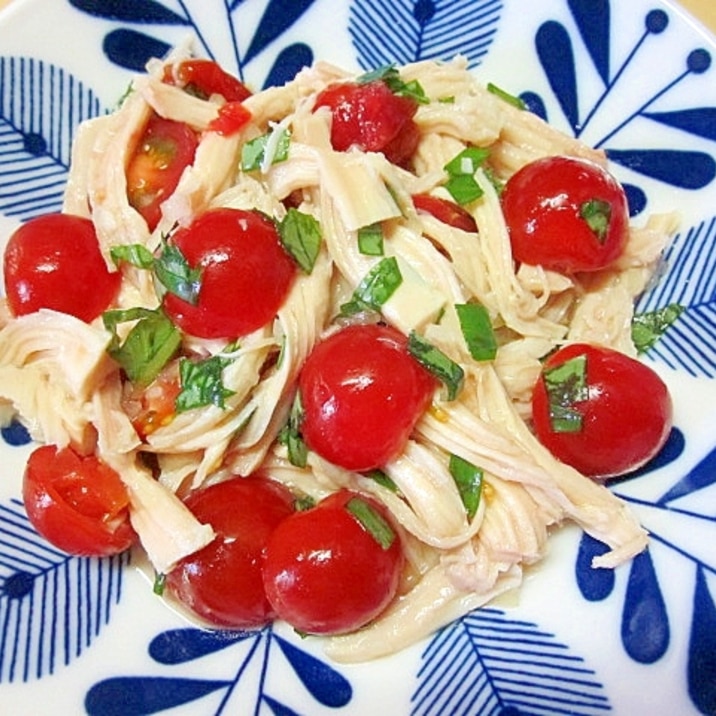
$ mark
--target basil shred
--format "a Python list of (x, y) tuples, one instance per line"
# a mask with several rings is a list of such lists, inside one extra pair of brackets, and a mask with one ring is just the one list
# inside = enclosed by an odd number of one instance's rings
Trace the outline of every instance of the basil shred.
[(344, 304), (339, 308), (342, 316), (352, 315), (364, 311), (379, 311), (383, 305), (393, 294), (402, 283), (403, 279), (396, 257), (387, 257), (378, 262), (366, 275), (361, 281), (355, 290), (350, 301)]
[(468, 204), (482, 196), (483, 192), (474, 176), (476, 172), (489, 156), (489, 149), (474, 147), (467, 147), (445, 165), (443, 169), (447, 172), (448, 178), (444, 186), (451, 195), (455, 202), (462, 206)]
[(278, 135), (274, 153), (271, 157), (271, 165), (287, 160), (289, 151), (291, 136), (289, 131), (284, 128), (277, 127), (267, 133), (245, 143), (242, 148), (240, 166), (241, 170), (248, 172), (260, 170), (266, 158), (266, 151), (270, 140), (274, 132), (280, 132), (280, 135)]
[(301, 212), (291, 206), (287, 212), (284, 218), (278, 225), (278, 230), (282, 245), (305, 273), (311, 274), (320, 250), (322, 239), (320, 224), (312, 215)]
[(439, 349), (412, 330), (408, 338), (408, 352), (447, 387), (447, 397), (449, 401), (456, 399), (462, 387), (464, 380), (464, 371), (460, 365), (455, 362)]
[(289, 462), (293, 465), (300, 468), (306, 467), (308, 452), (307, 447), (302, 437), (300, 429), (304, 414), (300, 393), (297, 393), (295, 397), (290, 411), (288, 420), (280, 432), (278, 437), (279, 443), (286, 446), (288, 453)]
[(466, 511), (467, 516), (469, 520), (473, 519), (479, 506), (481, 498), (484, 474), (482, 469), (477, 467), (468, 461), (456, 455), (451, 454), (449, 460), (449, 471), (454, 480)]
[(553, 431), (559, 433), (573, 433), (581, 431), (583, 424), (583, 416), (577, 407), (578, 403), (585, 401), (588, 397), (588, 387), (586, 374), (587, 364), (586, 355), (582, 354), (574, 357), (559, 365), (545, 369), (543, 373), (544, 382), (548, 398), (550, 421)]
[(608, 202), (598, 199), (591, 199), (580, 205), (580, 215), (585, 221), (598, 240), (602, 244), (605, 242), (611, 216), (611, 206)]
[(643, 354), (652, 348), (666, 331), (684, 312), (685, 308), (679, 304), (673, 303), (659, 309), (634, 315), (632, 322), (632, 339), (638, 352)]
[(497, 352), (497, 341), (493, 329), (489, 314), (486, 308), (480, 304), (456, 304), (455, 306), (464, 339), (472, 358), (479, 362), (494, 360)]
[(176, 412), (182, 412), (192, 409), (212, 405), (223, 409), (225, 405), (225, 400), (235, 392), (225, 388), (222, 378), (223, 369), (233, 361), (219, 355), (215, 355), (207, 359), (199, 361), (193, 361), (187, 358), (181, 358), (179, 365), (181, 390), (175, 401)]
[(384, 256), (384, 240), (382, 228), (380, 223), (376, 223), (363, 227), (358, 230), (357, 236), (359, 252), (364, 255), (371, 256)]
[(392, 545), (396, 537), (396, 533), (384, 517), (367, 502), (359, 497), (353, 497), (346, 503), (345, 508), (357, 521), (375, 540), (380, 545), (383, 550), (388, 550)]

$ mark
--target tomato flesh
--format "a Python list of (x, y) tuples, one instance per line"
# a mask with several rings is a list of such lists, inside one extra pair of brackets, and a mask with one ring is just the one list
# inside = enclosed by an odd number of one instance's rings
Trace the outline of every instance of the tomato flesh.
[(123, 552), (135, 542), (136, 536), (129, 521), (129, 499), (127, 491), (118, 474), (96, 456), (81, 456), (69, 447), (59, 449), (51, 444), (38, 448), (30, 454), (23, 478), (23, 498), (28, 517), (35, 529), (57, 548), (69, 554), (81, 556), (107, 556)]
[(454, 202), (427, 194), (417, 194), (412, 197), (416, 210), (428, 213), (443, 223), (467, 232), (477, 232), (477, 226), (475, 221), (471, 214), (465, 209)]
[(417, 103), (412, 99), (394, 94), (382, 80), (376, 80), (368, 83), (342, 83), (328, 87), (318, 95), (314, 109), (326, 106), (332, 113), (331, 134), (331, 144), (336, 151), (346, 151), (353, 145), (367, 152), (382, 152), (390, 162), (404, 167), (409, 161), (417, 146), (420, 134), (413, 118), (417, 110)]
[(567, 157), (548, 157), (531, 163), (522, 168), (509, 179), (502, 195), (502, 206), (509, 230), (513, 254), (516, 261), (564, 273), (599, 270), (613, 263), (622, 253), (628, 237), (628, 207), (624, 191), (619, 184), (606, 170), (589, 161)]
[(4, 255), (4, 276), (5, 292), (11, 312), (16, 316), (25, 315), (46, 308), (69, 314), (88, 322), (100, 315), (116, 297), (121, 281), (120, 272), (110, 272), (100, 250), (94, 226), (90, 220), (82, 217), (59, 213), (44, 215), (31, 219), (18, 228), (10, 237)]
[(171, 319), (186, 333), (203, 338), (234, 338), (245, 335), (261, 327), (273, 318), (287, 296), (296, 273), (296, 265), (281, 245), (277, 229), (271, 219), (256, 211), (223, 208), (208, 211), (196, 219), (191, 225), (176, 232), (171, 239), (192, 267), (202, 269), (201, 285), (196, 306), (171, 293), (164, 295), (164, 307)]
[(149, 120), (142, 136), (130, 159), (126, 172), (128, 201), (144, 218), (150, 230), (155, 229), (161, 217), (161, 205), (175, 190), (186, 167), (193, 163), (198, 143), (197, 135), (188, 125), (163, 118), (155, 114)]
[(240, 80), (228, 73), (215, 62), (207, 59), (193, 59), (183, 61), (174, 65), (169, 65), (165, 68), (163, 81), (167, 83), (177, 85), (203, 98), (208, 98), (215, 93), (222, 96), (229, 102), (240, 102), (251, 96), (251, 92)]
[(166, 586), (176, 598), (196, 614), (214, 625), (239, 629), (253, 629), (262, 627), (274, 618), (274, 612), (266, 597), (263, 585), (262, 571), (268, 539), (278, 525), (293, 513), (293, 498), (289, 490), (282, 485), (263, 476), (255, 475), (247, 478), (236, 477), (200, 490), (186, 498), (186, 505), (201, 522), (210, 524), (217, 535), (213, 541), (201, 550), (182, 559), (166, 576)]
[[(587, 344), (571, 344), (555, 352), (545, 363), (542, 374), (534, 389), (532, 403), (532, 416), (537, 437), (557, 458), (592, 478), (604, 478), (626, 474), (640, 467), (654, 457), (665, 444), (672, 426), (672, 405), (668, 389), (661, 379), (651, 368), (637, 360), (611, 349)], [(550, 398), (544, 376), (546, 371), (579, 356), (586, 356), (586, 399), (575, 402), (573, 407), (582, 416), (582, 428), (574, 432), (560, 432), (555, 430), (551, 415)]]
[(294, 514), (279, 525), (268, 542), (263, 577), (267, 596), (278, 616), (299, 631), (314, 634), (332, 634), (350, 632), (363, 626), (382, 613), (396, 594), (404, 561), (400, 540), (397, 534), (388, 548), (384, 548), (346, 508), (351, 499), (363, 500), (387, 521), (385, 511), (375, 502), (350, 491), (342, 490), (322, 500), (316, 507)]
[(407, 351), (407, 341), (401, 333), (391, 327), (378, 325), (354, 325), (340, 330), (317, 345), (307, 359), (299, 378), (299, 387), (304, 413), (301, 431), (308, 447), (336, 465), (355, 471), (367, 471), (382, 466), (402, 451), (415, 424), (429, 405), (437, 382)]

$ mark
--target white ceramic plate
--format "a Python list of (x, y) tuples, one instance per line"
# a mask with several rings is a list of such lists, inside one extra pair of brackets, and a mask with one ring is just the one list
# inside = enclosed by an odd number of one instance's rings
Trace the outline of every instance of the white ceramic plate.
[(125, 557), (101, 561), (69, 559), (48, 547), (29, 529), (18, 495), (23, 463), (31, 447), (15, 425), (3, 431), (0, 484), (0, 713), (15, 716), (53, 714), (342, 714), (551, 714), (683, 715), (716, 713), (716, 335), (714, 298), (716, 287), (716, 76), (714, 40), (672, 4), (663, 0), (543, 0), (532, 3), (504, 0), (17, 0), (0, 18), (0, 231), (4, 235), (29, 216), (59, 208), (73, 131), (82, 119), (112, 107), (143, 60), (196, 32), (200, 48), (256, 87), (290, 77), (298, 66), (317, 58), (355, 69), (463, 53), (480, 76), (522, 96), (559, 127), (607, 150), (616, 173), (628, 189), (635, 222), (646, 212), (680, 210), (683, 225), (668, 254), (666, 276), (638, 307), (643, 311), (677, 301), (687, 309), (648, 358), (667, 379), (675, 397), (675, 431), (661, 458), (637, 476), (612, 486), (634, 509), (652, 535), (650, 551), (613, 573), (586, 569), (594, 544), (569, 527), (555, 535), (547, 561), (530, 574), (518, 599), (476, 612), (412, 650), (376, 663), (350, 667), (331, 665), (321, 654), (320, 640), (302, 640), (283, 627), (238, 637), (197, 632), (164, 606)]

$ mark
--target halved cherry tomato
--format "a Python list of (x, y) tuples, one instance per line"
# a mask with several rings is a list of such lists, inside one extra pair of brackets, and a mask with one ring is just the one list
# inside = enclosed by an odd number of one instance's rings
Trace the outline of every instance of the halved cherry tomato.
[(365, 151), (383, 153), (389, 161), (400, 166), (406, 165), (416, 149), (419, 139), (419, 131), (413, 119), (417, 109), (417, 102), (411, 98), (395, 95), (381, 79), (365, 83), (341, 83), (326, 88), (317, 97), (315, 110), (326, 105), (332, 112), (331, 143), (336, 151), (345, 151), (354, 145)]
[(201, 268), (202, 272), (197, 304), (193, 305), (174, 294), (168, 292), (164, 298), (164, 308), (171, 319), (186, 333), (203, 338), (234, 338), (245, 335), (261, 327), (273, 318), (287, 296), (297, 269), (295, 263), (282, 247), (276, 227), (272, 220), (260, 212), (225, 208), (209, 210), (196, 219), (191, 225), (176, 232), (172, 239), (192, 268)]
[(262, 571), (268, 539), (277, 526), (293, 512), (293, 497), (286, 487), (263, 476), (255, 475), (250, 477), (236, 477), (200, 490), (189, 496), (185, 503), (199, 520), (212, 526), (217, 535), (213, 541), (201, 550), (181, 560), (166, 576), (166, 586), (183, 604), (210, 623), (224, 627), (249, 629), (262, 627), (274, 618), (274, 612), (266, 598), (262, 578)]
[(306, 361), (299, 378), (299, 387), (304, 414), (300, 430), (308, 447), (335, 464), (359, 472), (377, 468), (397, 456), (404, 447), (415, 424), (429, 405), (437, 382), (407, 351), (407, 339), (392, 327), (377, 325), (353, 325), (338, 331), (316, 346)]
[[(571, 344), (559, 350), (548, 358), (533, 393), (532, 416), (537, 437), (556, 457), (590, 477), (603, 478), (625, 474), (638, 468), (655, 456), (666, 442), (672, 425), (672, 404), (667, 387), (658, 375), (644, 363), (612, 349), (586, 344)], [(565, 419), (572, 427), (558, 427)], [(583, 381), (581, 392), (577, 386)]]
[(502, 206), (509, 230), (514, 258), (518, 261), (565, 273), (599, 270), (609, 265), (622, 254), (628, 235), (628, 207), (624, 191), (614, 177), (597, 164), (581, 159), (566, 157), (549, 157), (527, 164), (509, 179), (502, 195)]
[(178, 362), (174, 361), (161, 371), (151, 384), (144, 389), (140, 395), (129, 395), (124, 406), (125, 411), (130, 417), (133, 426), (140, 437), (144, 439), (159, 428), (169, 424), (176, 414), (176, 399), (181, 390)]
[(69, 314), (88, 322), (100, 315), (114, 299), (119, 289), (121, 278), (120, 272), (110, 272), (100, 250), (94, 226), (90, 220), (82, 217), (64, 214), (49, 214), (31, 219), (17, 229), (9, 239), (4, 256), (4, 275), (5, 291), (10, 309), (16, 317), (47, 308)]
[(462, 230), (468, 232), (477, 232), (477, 226), (475, 221), (471, 214), (465, 209), (456, 203), (445, 199), (427, 194), (417, 194), (412, 197), (416, 210), (425, 212), (430, 214), (438, 220), (448, 225)]
[(251, 96), (251, 92), (240, 80), (228, 73), (215, 62), (207, 59), (194, 59), (183, 61), (177, 64), (165, 66), (163, 81), (169, 84), (177, 85), (189, 92), (203, 98), (207, 98), (214, 94), (219, 94), (228, 102), (240, 102)]
[(333, 634), (353, 631), (365, 625), (383, 612), (396, 594), (404, 561), (400, 538), (391, 526), (384, 509), (371, 499), (347, 490), (343, 490), (329, 496), (308, 510), (294, 513), (278, 526), (268, 541), (263, 577), (266, 594), (277, 615), (300, 632), (318, 634)]
[(196, 134), (188, 125), (163, 118), (157, 115), (152, 115), (130, 159), (127, 169), (127, 194), (129, 202), (144, 218), (150, 230), (155, 228), (161, 217), (161, 205), (175, 190), (185, 168), (193, 163), (198, 142)]
[(29, 520), (40, 534), (59, 549), (70, 554), (82, 556), (107, 556), (125, 551), (135, 542), (136, 536), (129, 520), (129, 499), (127, 491), (118, 474), (96, 456), (81, 456), (69, 447), (59, 449), (51, 444), (36, 449), (29, 457), (23, 479), (23, 499)]

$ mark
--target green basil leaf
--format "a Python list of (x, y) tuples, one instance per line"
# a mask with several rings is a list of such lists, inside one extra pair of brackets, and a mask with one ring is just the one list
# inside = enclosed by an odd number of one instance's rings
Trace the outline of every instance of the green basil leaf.
[(596, 236), (600, 243), (604, 243), (608, 230), (611, 217), (611, 206), (609, 202), (597, 199), (591, 199), (580, 205), (580, 215), (586, 222), (591, 230)]
[(401, 284), (403, 280), (396, 257), (389, 257), (383, 259), (374, 266), (362, 280), (355, 290), (351, 299), (348, 303), (341, 305), (341, 315), (351, 315), (366, 310), (380, 311), (381, 307)]
[(406, 83), (401, 77), (398, 70), (394, 64), (389, 64), (365, 73), (356, 79), (359, 84), (366, 84), (373, 81), (383, 81), (394, 94), (412, 99), (419, 104), (428, 104), (429, 100), (426, 95), (424, 89), (416, 79)]
[(110, 247), (110, 256), (117, 267), (123, 262), (128, 263), (138, 268), (145, 269), (151, 269), (154, 264), (154, 256), (146, 247), (140, 244), (124, 244)]
[(520, 98), (511, 94), (491, 82), (487, 84), (487, 90), (504, 101), (519, 109), (523, 110), (527, 108), (525, 102)]
[(481, 197), (483, 192), (474, 176), (475, 172), (479, 169), (489, 156), (489, 149), (474, 147), (467, 147), (446, 164), (444, 168), (448, 175), (445, 187), (455, 201), (460, 205), (465, 205)]
[(482, 469), (477, 467), (468, 461), (456, 455), (451, 454), (449, 460), (449, 470), (455, 482), (469, 520), (473, 519), (478, 509), (481, 498), (484, 474)]
[[(131, 308), (133, 309), (106, 311), (102, 317), (105, 328), (113, 335), (107, 350), (113, 359), (122, 367), (130, 381), (136, 385), (143, 386), (149, 385), (174, 355), (181, 344), (181, 333), (161, 309)], [(130, 321), (137, 321), (121, 344), (117, 332), (117, 325)]]
[(408, 352), (447, 387), (447, 400), (454, 400), (461, 390), (464, 380), (464, 371), (461, 366), (451, 359), (443, 352), (413, 331), (408, 336)]
[(320, 223), (311, 215), (301, 212), (291, 206), (278, 227), (279, 234), (282, 244), (286, 250), (294, 259), (306, 275), (311, 273), (320, 250), (322, 238)]
[(290, 132), (285, 128), (275, 128), (269, 132), (245, 143), (242, 148), (240, 167), (243, 171), (247, 172), (260, 170), (266, 160), (266, 150), (271, 146), (269, 142), (274, 132), (281, 132), (276, 138), (276, 142), (272, 156), (270, 158), (270, 164), (275, 164), (286, 160), (289, 152), (291, 136)]
[(375, 469), (365, 473), (365, 476), (379, 484), (394, 493), (399, 493), (399, 489), (394, 481), (384, 472), (378, 469)]
[(576, 404), (584, 401), (588, 398), (587, 369), (587, 357), (583, 354), (574, 357), (561, 364), (543, 370), (543, 377), (548, 398), (551, 426), (554, 432), (563, 433), (571, 433), (581, 431), (583, 424), (583, 417)]
[(493, 361), (497, 352), (497, 341), (493, 329), (489, 314), (486, 308), (480, 304), (455, 304), (463, 336), (471, 356), (477, 361)]
[(301, 434), (301, 426), (304, 415), (300, 393), (297, 393), (291, 408), (287, 422), (280, 432), (278, 437), (279, 443), (286, 446), (288, 451), (289, 462), (293, 465), (300, 468), (306, 467), (307, 463), (308, 450)]
[(153, 584), (153, 593), (158, 596), (163, 596), (165, 590), (166, 584), (166, 573), (155, 572), (155, 578)]
[(380, 545), (383, 550), (387, 550), (391, 547), (397, 536), (394, 530), (385, 518), (371, 505), (366, 501), (358, 497), (353, 497), (346, 503), (345, 508), (374, 539)]
[(384, 256), (384, 239), (381, 223), (374, 224), (360, 228), (357, 235), (359, 251), (361, 254), (369, 256)]
[(202, 268), (192, 268), (180, 250), (176, 245), (165, 243), (162, 251), (159, 256), (154, 262), (154, 272), (159, 282), (171, 293), (192, 305), (197, 305), (201, 284)]
[(685, 308), (679, 304), (673, 303), (659, 309), (634, 315), (632, 322), (632, 339), (639, 353), (644, 353), (652, 348), (666, 331), (679, 317), (684, 312)]
[(213, 356), (207, 359), (195, 362), (187, 358), (182, 358), (179, 364), (181, 389), (175, 401), (176, 412), (182, 412), (192, 409), (212, 405), (221, 408), (225, 408), (225, 399), (235, 393), (224, 386), (222, 375), (223, 370), (231, 361), (220, 356)]

